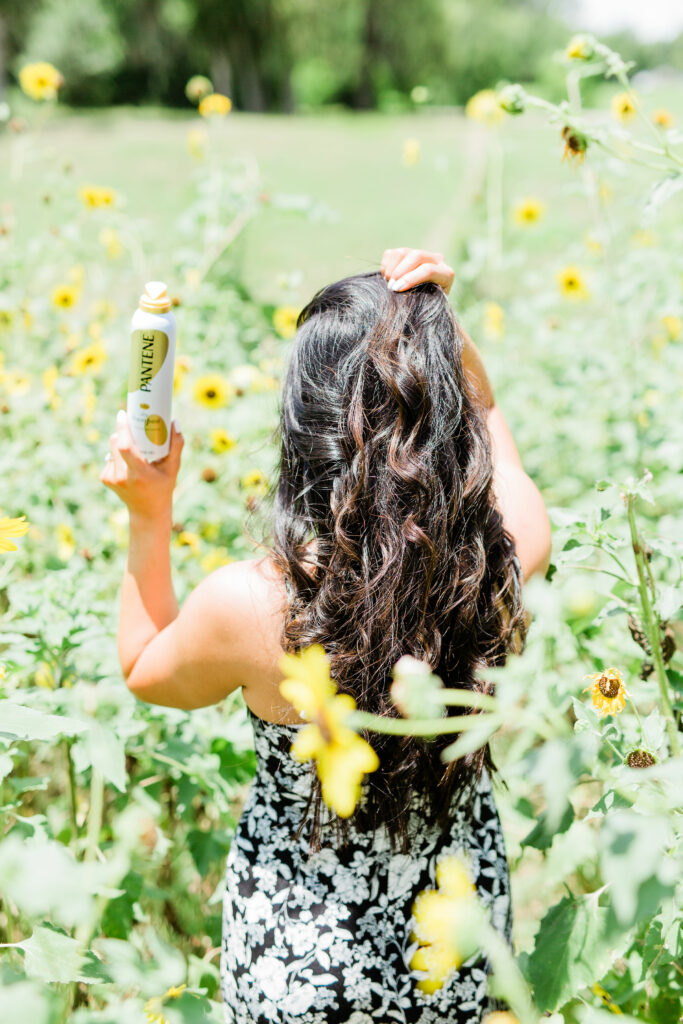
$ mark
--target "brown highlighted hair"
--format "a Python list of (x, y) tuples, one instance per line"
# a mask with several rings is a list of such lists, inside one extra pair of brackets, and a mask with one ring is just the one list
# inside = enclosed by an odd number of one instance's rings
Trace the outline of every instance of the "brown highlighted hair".
[[(463, 371), (463, 337), (443, 290), (430, 282), (401, 293), (391, 292), (379, 271), (350, 276), (320, 290), (299, 315), (282, 395), (278, 433), (280, 445), (279, 475), (274, 485), (271, 557), (286, 580), (289, 600), (280, 643), (290, 652), (316, 642), (324, 645), (339, 692), (351, 693), (360, 709), (397, 717), (389, 694), (393, 666), (404, 653), (426, 661), (448, 687), (493, 692), (493, 684), (475, 677), (476, 669), (504, 664), (509, 651), (522, 652), (528, 621), (521, 599), (521, 573), (512, 538), (505, 528), (492, 491), (492, 457), (485, 413)], [(409, 813), (417, 794), (424, 797), (425, 825), (435, 821), (445, 828), (454, 796), (479, 779), (483, 765), (495, 772), (488, 745), (448, 766), (440, 756), (454, 735), (426, 739), (363, 733), (379, 755), (381, 766), (364, 780), (364, 799), (349, 822), (363, 828), (386, 825), (393, 846), (409, 851)], [(322, 834), (320, 785), (314, 777), (307, 814), (312, 806), (311, 848), (319, 848)], [(336, 818), (337, 842), (348, 836), (346, 822)], [(304, 548), (315, 537), (317, 553)]]

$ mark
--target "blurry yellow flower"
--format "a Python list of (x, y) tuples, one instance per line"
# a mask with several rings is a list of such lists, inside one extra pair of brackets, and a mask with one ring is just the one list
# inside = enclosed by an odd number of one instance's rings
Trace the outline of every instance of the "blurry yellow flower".
[(194, 159), (199, 160), (203, 159), (205, 155), (205, 149), (207, 141), (207, 137), (206, 132), (198, 128), (191, 128), (187, 134), (187, 150)]
[(584, 676), (593, 680), (592, 686), (584, 688), (582, 692), (590, 691), (593, 705), (600, 717), (611, 714), (616, 714), (622, 711), (625, 705), (625, 697), (628, 695), (618, 668), (610, 668), (604, 671)]
[(674, 122), (674, 118), (670, 111), (664, 108), (657, 108), (651, 115), (653, 122), (660, 127), (665, 128), (673, 127)]
[(631, 236), (632, 243), (640, 247), (648, 247), (654, 245), (658, 239), (656, 235), (651, 229), (640, 229)]
[(403, 141), (402, 156), (402, 163), (406, 166), (413, 166), (419, 161), (420, 155), (420, 145), (419, 140), (412, 138), (408, 138)]
[(587, 288), (582, 274), (578, 267), (571, 265), (562, 269), (557, 275), (557, 279), (558, 285), (563, 296), (572, 299), (588, 299), (590, 294)]
[(241, 477), (240, 483), (243, 488), (253, 493), (265, 494), (268, 488), (268, 479), (264, 473), (259, 469), (255, 469), (248, 472)]
[(486, 302), (484, 309), (483, 327), (485, 334), (491, 338), (498, 339), (502, 337), (504, 333), (505, 321), (505, 316), (503, 308), (498, 304), (494, 302)]
[(114, 260), (118, 259), (124, 251), (124, 247), (117, 232), (111, 228), (103, 228), (98, 235), (98, 241), (102, 244), (106, 251), (109, 259)]
[(74, 353), (73, 354), (69, 366), (68, 373), (72, 375), (81, 375), (88, 372), (94, 373), (97, 372), (108, 358), (108, 354), (102, 341), (98, 340)]
[(76, 541), (72, 529), (68, 523), (63, 522), (57, 524), (55, 531), (58, 544), (57, 553), (60, 560), (67, 561), (71, 558), (76, 548)]
[(177, 546), (185, 546), (190, 547), (193, 553), (196, 554), (201, 550), (201, 542), (199, 536), (195, 533), (183, 530), (175, 536), (175, 542)]
[(623, 92), (613, 97), (611, 104), (612, 112), (617, 119), (623, 122), (629, 121), (635, 116), (636, 110), (632, 99), (630, 93)]
[[(422, 891), (415, 899), (412, 910), (415, 923), (412, 937), (420, 943), (410, 963), (411, 970), (427, 971), (427, 977), (417, 983), (417, 987), (426, 992), (433, 992), (442, 986), (451, 971), (460, 967), (472, 950), (473, 939), (470, 928), (462, 928), (471, 914), (471, 909), (477, 906), (476, 888), (471, 880), (469, 870), (462, 854), (448, 856), (438, 864), (436, 876), (438, 889)], [(462, 941), (459, 932), (463, 930)]]
[(308, 722), (297, 734), (291, 748), (291, 754), (298, 761), (315, 760), (324, 802), (341, 817), (350, 817), (360, 797), (363, 776), (379, 767), (379, 760), (371, 745), (345, 724), (350, 713), (356, 709), (356, 702), (349, 694), (336, 694), (336, 686), (330, 675), (328, 658), (321, 644), (313, 644), (296, 653), (283, 655), (278, 663), (285, 678), (280, 685), (280, 692)]
[(66, 309), (75, 306), (79, 300), (80, 296), (78, 288), (66, 284), (56, 286), (52, 293), (52, 302), (58, 308)]
[(185, 281), (192, 290), (198, 289), (201, 283), (201, 275), (198, 268), (188, 268), (185, 273)]
[(192, 368), (192, 359), (189, 355), (183, 354), (176, 354), (176, 364), (182, 372), (189, 372)]
[(10, 327), (14, 319), (14, 313), (10, 309), (4, 308), (0, 308), (0, 331), (1, 331)]
[(202, 558), (199, 563), (202, 570), (208, 574), (223, 565), (229, 564), (235, 560), (234, 557), (230, 556), (227, 548), (222, 546), (213, 549)]
[(219, 93), (212, 93), (201, 100), (198, 106), (198, 111), (201, 116), (206, 117), (215, 116), (224, 117), (229, 113), (232, 107), (232, 101), (226, 96)]
[(116, 202), (117, 194), (113, 189), (109, 188), (91, 185), (84, 185), (79, 188), (78, 193), (79, 197), (86, 208), (112, 207)]
[(565, 55), (568, 59), (587, 60), (593, 56), (594, 50), (592, 39), (589, 37), (581, 35), (576, 35), (570, 41), (565, 51)]
[(209, 431), (212, 450), (217, 453), (221, 453), (231, 451), (236, 445), (237, 441), (222, 428), (214, 428)]
[(94, 443), (99, 440), (100, 436), (100, 432), (94, 428), (89, 428), (85, 433), (86, 440), (91, 443)]
[(6, 552), (18, 550), (16, 545), (9, 538), (23, 536), (29, 531), (30, 525), (26, 520), (25, 515), (18, 518), (12, 518), (5, 516), (0, 516), (0, 552)]
[(102, 328), (101, 324), (96, 321), (92, 321), (88, 326), (87, 331), (92, 340), (97, 341), (101, 339), (102, 333)]
[(54, 364), (44, 370), (41, 375), (43, 385), (46, 391), (49, 402), (49, 408), (54, 409), (58, 408), (62, 404), (62, 400), (56, 390), (56, 382), (59, 376), (59, 370)]
[(0, 369), (0, 386), (10, 394), (17, 396), (25, 394), (29, 391), (32, 380), (31, 376), (20, 371)]
[(284, 338), (290, 338), (295, 334), (297, 327), (297, 321), (300, 310), (292, 306), (283, 306), (275, 309), (273, 315), (273, 324), (277, 332)]
[(681, 334), (683, 323), (679, 316), (671, 315), (665, 315), (661, 317), (661, 322), (667, 331), (669, 338), (673, 341), (678, 340)]
[(185, 94), (190, 102), (196, 103), (213, 92), (213, 84), (209, 78), (203, 75), (198, 74), (191, 77), (187, 82), (185, 88)]
[(114, 318), (118, 312), (116, 304), (110, 299), (104, 298), (95, 301), (91, 307), (92, 316), (97, 319), (105, 320)]
[(485, 1016), (483, 1019), (482, 1024), (520, 1024), (518, 1019), (511, 1011), (493, 1011)]
[(23, 322), (24, 327), (27, 331), (31, 328), (33, 321), (32, 315), (28, 309), (24, 306), (22, 306)]
[(195, 381), (193, 395), (196, 401), (208, 408), (221, 407), (227, 404), (233, 396), (233, 389), (225, 377), (219, 374), (211, 373), (202, 376)]
[(591, 987), (592, 992), (599, 997), (605, 1006), (611, 1011), (616, 1014), (622, 1014), (623, 1012), (616, 1002), (612, 998), (610, 994), (598, 983), (594, 983)]
[(168, 1020), (161, 1012), (165, 1001), (169, 999), (175, 999), (179, 997), (187, 986), (184, 983), (178, 986), (172, 986), (161, 996), (149, 998), (144, 1005), (144, 1011), (147, 1024), (168, 1024)]
[(173, 392), (174, 396), (182, 389), (186, 372), (176, 364), (174, 367)]
[(54, 670), (52, 665), (48, 662), (42, 661), (37, 666), (33, 674), (33, 684), (48, 689), (54, 689), (55, 685)]
[(541, 201), (532, 197), (527, 197), (516, 204), (513, 210), (513, 218), (516, 223), (523, 226), (527, 226), (538, 222), (543, 217), (545, 210), (545, 204)]
[(81, 393), (83, 412), (81, 416), (82, 425), (86, 425), (92, 421), (97, 404), (97, 400), (94, 388), (91, 381), (88, 380)]
[(602, 242), (591, 232), (586, 232), (584, 239), (586, 246), (591, 252), (598, 254), (602, 253), (604, 248)]
[(610, 202), (613, 197), (613, 190), (611, 186), (606, 182), (601, 182), (598, 188), (598, 195), (601, 201), (606, 204), (606, 203)]
[(23, 92), (34, 100), (42, 101), (55, 99), (58, 91), (64, 83), (64, 79), (61, 73), (49, 62), (37, 62), (24, 65), (19, 72), (19, 83)]
[(465, 113), (467, 117), (489, 125), (494, 125), (500, 123), (504, 116), (504, 112), (498, 102), (497, 96), (495, 91), (491, 89), (484, 89), (473, 95), (467, 102), (465, 109)]

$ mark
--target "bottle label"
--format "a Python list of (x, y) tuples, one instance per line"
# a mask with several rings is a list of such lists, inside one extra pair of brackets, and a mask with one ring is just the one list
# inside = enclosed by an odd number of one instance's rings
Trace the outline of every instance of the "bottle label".
[(151, 393), (151, 382), (162, 366), (168, 353), (169, 341), (167, 334), (159, 329), (146, 328), (134, 330), (131, 335), (131, 356), (128, 387), (129, 392), (139, 391)]

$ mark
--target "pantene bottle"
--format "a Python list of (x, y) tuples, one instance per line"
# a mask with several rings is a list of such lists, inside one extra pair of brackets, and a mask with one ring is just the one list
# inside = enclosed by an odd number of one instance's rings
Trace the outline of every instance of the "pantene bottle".
[(134, 441), (147, 461), (153, 462), (167, 455), (170, 447), (171, 411), (173, 393), (176, 329), (176, 324), (166, 286), (163, 282), (153, 281), (147, 283), (131, 322), (131, 350), (127, 405), (127, 415)]

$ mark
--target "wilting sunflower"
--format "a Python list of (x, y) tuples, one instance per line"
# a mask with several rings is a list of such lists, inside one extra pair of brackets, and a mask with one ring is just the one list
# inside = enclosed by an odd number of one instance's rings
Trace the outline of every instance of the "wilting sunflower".
[(584, 688), (582, 692), (590, 691), (593, 705), (600, 717), (621, 712), (625, 705), (625, 699), (628, 694), (618, 669), (613, 667), (603, 671), (583, 676), (593, 680), (593, 684), (589, 687)]

